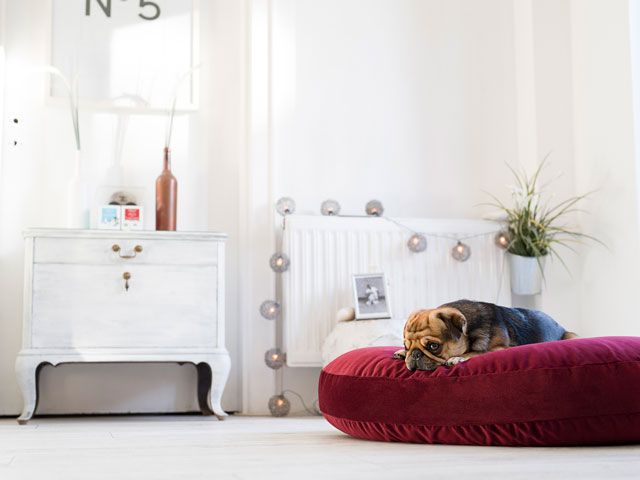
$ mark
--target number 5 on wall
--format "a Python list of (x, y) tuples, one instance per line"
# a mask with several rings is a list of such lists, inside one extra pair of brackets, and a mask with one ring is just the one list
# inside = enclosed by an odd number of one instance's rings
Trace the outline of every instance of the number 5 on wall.
[(160, 17), (161, 11), (159, 5), (152, 1), (140, 0), (140, 7), (143, 8), (147, 6), (152, 7), (155, 9), (155, 14), (152, 16), (146, 16), (142, 13), (139, 14), (139, 18), (140, 17), (146, 20), (154, 20)]
[[(139, 0), (140, 9), (144, 9), (146, 7), (151, 7), (155, 10), (155, 14), (151, 16), (148, 16), (143, 13), (139, 13), (138, 16), (143, 19), (148, 20), (154, 20), (160, 17), (161, 10), (158, 4), (152, 1), (144, 0)], [(107, 18), (111, 17), (112, 0), (94, 0), (97, 4), (102, 10)], [(90, 16), (91, 12), (91, 6), (92, 0), (86, 0), (85, 5), (85, 16)]]

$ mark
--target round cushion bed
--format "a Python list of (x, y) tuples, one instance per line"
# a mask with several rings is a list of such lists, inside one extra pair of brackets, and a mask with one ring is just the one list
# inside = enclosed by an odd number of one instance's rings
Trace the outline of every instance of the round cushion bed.
[(393, 354), (399, 347), (372, 347), (351, 351), (337, 358), (322, 370), (319, 387), (319, 404), (325, 418), (338, 429), (357, 438), (384, 441), (451, 444), (523, 446), (616, 444), (640, 442), (640, 337), (602, 337), (560, 341), (521, 346), (482, 355), (450, 368), (440, 367), (433, 371), (408, 371), (403, 361), (394, 359)]

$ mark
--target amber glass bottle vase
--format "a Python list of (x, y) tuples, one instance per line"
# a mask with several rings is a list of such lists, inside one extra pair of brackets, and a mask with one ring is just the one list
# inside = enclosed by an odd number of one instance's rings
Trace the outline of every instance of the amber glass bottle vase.
[(164, 149), (163, 170), (156, 181), (156, 230), (169, 231), (176, 231), (177, 190), (177, 181), (171, 171), (170, 156), (170, 149), (166, 146)]

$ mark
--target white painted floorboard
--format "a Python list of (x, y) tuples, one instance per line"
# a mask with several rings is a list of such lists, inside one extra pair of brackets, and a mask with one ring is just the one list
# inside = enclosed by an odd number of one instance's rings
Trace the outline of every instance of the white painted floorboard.
[(485, 479), (589, 479), (640, 478), (640, 446), (565, 448), (514, 448), (392, 444), (356, 440), (341, 434), (320, 418), (307, 417), (278, 419), (258, 417), (232, 417), (222, 422), (197, 416), (37, 418), (25, 426), (18, 426), (13, 419), (0, 419), (0, 480), (86, 480), (171, 479), (347, 479), (444, 478), (452, 480), (462, 478)]

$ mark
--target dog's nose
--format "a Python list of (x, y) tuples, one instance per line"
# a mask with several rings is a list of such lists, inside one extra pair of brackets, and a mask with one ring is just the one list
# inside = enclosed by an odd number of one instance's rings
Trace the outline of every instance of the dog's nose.
[(414, 349), (411, 354), (414, 360), (418, 360), (419, 358), (423, 356), (423, 355), (422, 351), (418, 349)]

